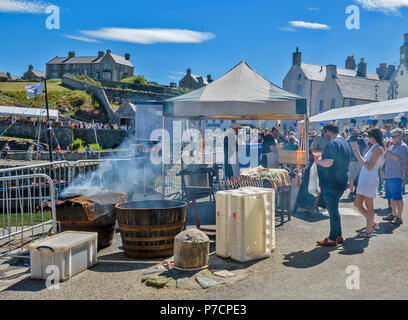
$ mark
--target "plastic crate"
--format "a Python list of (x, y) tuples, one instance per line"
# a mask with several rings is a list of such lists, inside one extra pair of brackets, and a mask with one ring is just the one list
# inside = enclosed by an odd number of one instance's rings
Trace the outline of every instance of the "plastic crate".
[(50, 275), (46, 269), (50, 266), (56, 266), (59, 271), (59, 281), (65, 281), (69, 279), (73, 276), (91, 267), (97, 263), (97, 233), (71, 231), (67, 231), (51, 237), (37, 241), (28, 245), (27, 248), (30, 249), (31, 275), (32, 279), (39, 279), (46, 280)]

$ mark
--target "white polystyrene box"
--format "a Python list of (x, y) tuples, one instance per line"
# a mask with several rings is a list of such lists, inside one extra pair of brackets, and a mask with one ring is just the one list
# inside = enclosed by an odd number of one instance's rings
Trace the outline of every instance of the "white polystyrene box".
[(52, 274), (56, 276), (55, 271), (46, 270), (50, 266), (56, 266), (59, 274), (59, 280), (64, 281), (69, 279), (73, 276), (91, 267), (97, 263), (97, 240), (98, 234), (94, 232), (87, 232), (67, 231), (48, 238), (36, 241), (28, 245), (27, 248), (30, 249), (31, 275), (32, 279), (41, 279), (46, 280)]
[(216, 202), (216, 255), (223, 258), (230, 258), (229, 230), (229, 225), (231, 214), (229, 208), (230, 196), (231, 192), (227, 191), (220, 191), (215, 194)]
[(232, 213), (230, 224), (230, 247), (231, 259), (241, 262), (245, 262), (262, 258), (270, 257), (272, 249), (272, 237), (273, 221), (272, 214), (274, 207), (274, 194), (269, 191), (265, 192), (259, 190), (257, 191), (246, 188), (232, 192), (230, 196), (230, 209)]
[[(272, 219), (271, 224), (269, 224), (270, 228), (268, 228), (267, 233), (269, 234), (271, 245), (271, 250), (273, 253), (276, 249), (276, 240), (275, 229), (276, 225), (275, 208), (275, 190), (270, 188), (250, 187), (243, 187), (237, 190), (239, 190), (250, 192), (261, 193), (265, 194), (266, 193), (265, 197), (266, 197), (264, 203), (268, 202), (271, 204), (269, 205), (265, 205), (264, 207), (267, 212), (266, 213), (266, 218), (270, 215)], [(270, 220), (267, 220), (267, 224), (268, 222)]]

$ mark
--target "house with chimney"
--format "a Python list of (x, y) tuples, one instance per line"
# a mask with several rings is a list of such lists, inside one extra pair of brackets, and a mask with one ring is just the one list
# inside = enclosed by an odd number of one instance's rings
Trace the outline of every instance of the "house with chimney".
[(331, 109), (347, 107), (381, 101), (388, 100), (388, 93), (391, 83), (390, 81), (379, 79), (378, 75), (370, 74), (367, 73), (367, 64), (362, 57), (357, 67), (357, 70), (349, 69), (347, 70), (356, 71), (349, 74), (339, 73), (336, 65), (327, 65), (325, 78), (319, 91), (316, 96), (315, 104), (312, 108), (314, 114), (322, 113)]
[(70, 51), (67, 57), (56, 57), (50, 60), (46, 65), (46, 75), (47, 79), (62, 78), (63, 74), (84, 75), (97, 80), (102, 80), (119, 81), (123, 79), (134, 75), (134, 67), (130, 60), (130, 54), (126, 53), (123, 57), (112, 53), (110, 49), (105, 52), (103, 51), (99, 51), (97, 56), (76, 56), (75, 51)]
[(404, 42), (400, 49), (400, 64), (397, 70), (393, 74), (391, 78), (391, 85), (389, 93), (389, 99), (397, 99), (401, 98), (408, 97), (408, 32), (404, 36)]
[(179, 82), (179, 87), (182, 88), (193, 90), (195, 90), (207, 85), (213, 81), (211, 77), (211, 75), (207, 75), (207, 79), (201, 76), (191, 74), (191, 69), (187, 69), (187, 73), (186, 74)]
[(34, 69), (33, 65), (30, 64), (28, 68), (28, 71), (24, 73), (23, 78), (24, 80), (31, 81), (41, 82), (46, 76), (46, 74), (44, 71), (34, 70)]
[[(283, 81), (283, 89), (307, 98), (309, 115), (312, 116), (320, 112), (315, 106), (320, 103), (320, 99), (316, 98), (326, 78), (326, 71), (327, 67), (323, 65), (308, 63), (302, 61), (302, 52), (297, 48), (292, 57), (292, 65), (289, 71)], [(377, 80), (390, 80), (391, 76), (395, 70), (395, 66), (384, 64), (383, 62), (377, 70), (377, 73), (372, 73), (364, 71), (364, 76), (359, 76), (359, 71), (355, 69), (357, 67), (354, 56), (348, 56), (345, 62), (345, 68), (336, 68), (337, 75), (342, 76), (352, 77), (360, 79)]]

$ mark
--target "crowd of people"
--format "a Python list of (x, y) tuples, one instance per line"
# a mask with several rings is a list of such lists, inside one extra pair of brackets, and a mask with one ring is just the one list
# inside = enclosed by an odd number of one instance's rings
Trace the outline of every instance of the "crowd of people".
[[(83, 121), (71, 120), (66, 121), (52, 121), (52, 127), (69, 127), (79, 129), (93, 129), (95, 125), (95, 128), (99, 130), (133, 130), (133, 126), (128, 125), (124, 124), (120, 125), (121, 124), (113, 124), (101, 123), (95, 122), (95, 124), (87, 122)], [(47, 122), (45, 119), (27, 118), (22, 118), (18, 117), (14, 118), (10, 116), (1, 118), (1, 123), (11, 125), (18, 125), (43, 126), (43, 127), (47, 126)]]
[(403, 196), (407, 173), (408, 147), (406, 143), (408, 139), (408, 132), (404, 132), (401, 128), (383, 130), (379, 128), (371, 128), (364, 132), (360, 132), (356, 127), (349, 132), (340, 132), (336, 123), (327, 123), (323, 128), (321, 134), (312, 133), (311, 150), (318, 168), (318, 176), (322, 196), (330, 216), (330, 232), (329, 237), (316, 242), (320, 246), (335, 246), (343, 242), (340, 216), (338, 207), (340, 199), (346, 190), (350, 188), (349, 198), (353, 198), (355, 206), (366, 219), (366, 227), (356, 234), (358, 238), (370, 238), (374, 230), (380, 227), (375, 221), (374, 208), (374, 200), (385, 191), (385, 196), (388, 200), (391, 213), (382, 219), (397, 225), (402, 225), (403, 201)]

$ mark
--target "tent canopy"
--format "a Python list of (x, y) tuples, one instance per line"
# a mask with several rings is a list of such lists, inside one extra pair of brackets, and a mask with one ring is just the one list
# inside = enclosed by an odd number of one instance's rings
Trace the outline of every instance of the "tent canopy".
[(307, 112), (307, 100), (304, 98), (286, 91), (278, 87), (263, 77), (254, 70), (244, 61), (220, 78), (208, 85), (187, 94), (163, 101), (163, 116), (168, 117), (194, 119), (243, 120), (249, 119), (258, 120), (299, 120), (304, 119)]
[[(15, 116), (31, 118), (46, 118), (47, 114), (47, 113), (46, 109), (27, 108), (23, 107), (18, 107), (0, 106), (0, 116)], [(51, 120), (57, 120), (59, 119), (59, 115), (58, 110), (49, 110), (49, 115)]]
[(371, 118), (384, 119), (391, 119), (399, 114), (408, 112), (408, 98), (400, 98), (402, 99), (389, 100), (361, 105), (351, 107), (337, 108), (328, 111), (317, 115), (310, 118), (310, 123), (317, 123), (329, 121), (340, 120), (356, 119), (361, 120), (366, 120)]

